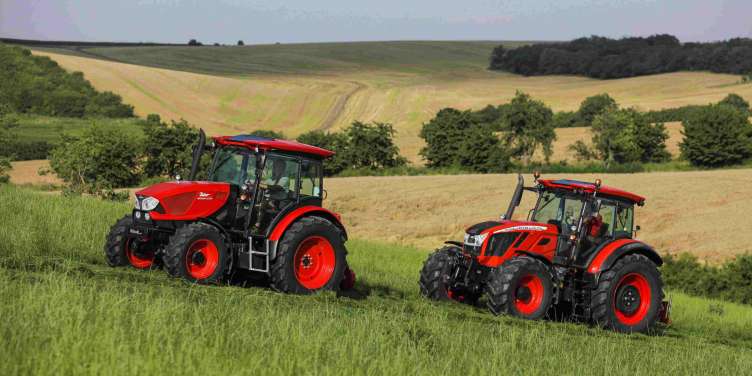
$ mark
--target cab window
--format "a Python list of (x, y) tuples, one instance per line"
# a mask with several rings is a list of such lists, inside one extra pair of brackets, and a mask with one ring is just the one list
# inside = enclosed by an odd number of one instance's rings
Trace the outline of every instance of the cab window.
[(321, 184), (322, 168), (321, 163), (307, 160), (303, 160), (301, 167), (301, 183), (300, 196), (306, 196), (321, 197)]
[(299, 169), (299, 164), (298, 160), (291, 158), (271, 155), (267, 159), (262, 175), (262, 183), (268, 187), (274, 187), (274, 189), (283, 191), (289, 194), (297, 194), (297, 185)]
[(563, 228), (569, 228), (573, 225), (577, 225), (582, 209), (583, 201), (573, 198), (569, 198), (565, 196), (548, 193), (544, 193), (539, 201), (534, 214), (533, 221), (554, 224)]
[(209, 181), (222, 182), (226, 182), (232, 184), (241, 185), (245, 180), (254, 178), (255, 174), (256, 160), (256, 156), (241, 149), (233, 148), (221, 148), (216, 151), (213, 162), (213, 166), (210, 170)]
[(620, 232), (624, 233), (631, 234), (633, 229), (633, 207), (618, 206), (616, 211), (615, 232)]

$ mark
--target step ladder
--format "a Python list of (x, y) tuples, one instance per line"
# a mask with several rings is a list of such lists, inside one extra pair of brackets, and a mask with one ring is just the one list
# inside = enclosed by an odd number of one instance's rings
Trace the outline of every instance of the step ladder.
[[(253, 247), (253, 238), (249, 236), (249, 265), (249, 270), (257, 272), (269, 273), (270, 269), (270, 265), (269, 254), (268, 250), (265, 246), (262, 250), (255, 250)], [(254, 255), (263, 256), (263, 267), (258, 268), (254, 266)]]

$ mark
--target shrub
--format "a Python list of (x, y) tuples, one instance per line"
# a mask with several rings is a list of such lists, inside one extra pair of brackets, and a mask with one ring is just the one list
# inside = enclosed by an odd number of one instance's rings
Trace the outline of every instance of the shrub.
[(139, 148), (140, 140), (130, 132), (114, 127), (106, 127), (94, 124), (91, 128), (86, 129), (80, 137), (64, 136), (62, 144), (54, 149), (50, 156), (50, 164), (53, 171), (68, 184), (71, 190), (86, 192), (96, 192), (105, 188), (123, 187), (131, 185), (139, 181), (138, 164), (143, 151)]
[(10, 162), (9, 158), (4, 157), (0, 157), (0, 183), (8, 183), (10, 179), (9, 178), (8, 172), (11, 170), (12, 166)]
[[(622, 110), (609, 111), (598, 116), (594, 119), (592, 127), (593, 139), (593, 145), (597, 156), (608, 164), (615, 162), (621, 164), (635, 162), (655, 162), (669, 160), (669, 155), (665, 147), (665, 140), (669, 137), (662, 123), (650, 124), (644, 116), (634, 109), (624, 109)], [(582, 146), (574, 144), (574, 148)]]
[(423, 125), (421, 130), (419, 136), (424, 139), (426, 144), (419, 153), (426, 161), (428, 167), (449, 167), (459, 165), (460, 153), (460, 146), (465, 138), (465, 131), (475, 126), (471, 111), (461, 111), (450, 108), (446, 108), (439, 111), (435, 117)]
[(481, 126), (474, 126), (465, 132), (465, 137), (460, 145), (458, 165), (462, 168), (470, 171), (483, 173), (496, 172), (504, 172), (509, 170), (511, 164), (509, 156), (498, 137), (485, 127)]
[(733, 93), (728, 95), (717, 104), (732, 106), (731, 107), (735, 108), (743, 114), (750, 117), (750, 104), (744, 99), (740, 96)]
[(6, 142), (0, 142), (0, 157), (6, 157), (16, 161), (47, 159), (53, 147), (53, 145), (45, 141), (19, 141), (10, 139)]
[[(179, 122), (172, 121), (170, 126), (160, 122), (156, 123), (150, 122), (143, 127), (145, 136), (144, 149), (145, 160), (143, 170), (144, 174), (149, 177), (162, 176), (173, 177), (180, 174), (186, 177), (190, 170), (192, 159), (192, 147), (198, 138), (198, 130), (190, 126), (184, 119)], [(152, 117), (151, 121), (158, 120)]]
[(395, 131), (391, 124), (377, 122), (370, 124), (355, 121), (350, 127), (346, 128), (343, 132), (347, 138), (347, 147), (345, 150), (345, 157), (348, 162), (350, 168), (372, 168), (377, 169), (404, 166), (407, 162), (405, 158), (399, 155), (399, 149), (393, 142), (393, 138)]
[(347, 160), (346, 150), (348, 142), (347, 137), (341, 133), (332, 133), (315, 130), (300, 135), (297, 139), (299, 142), (329, 150), (334, 152), (335, 154), (324, 162), (324, 174), (328, 176), (338, 174), (349, 167), (349, 163)]
[(700, 264), (695, 256), (688, 254), (681, 254), (677, 256), (671, 255), (664, 257), (664, 264), (661, 269), (664, 282), (667, 287), (693, 295), (719, 299), (746, 304), (752, 304), (752, 255), (740, 255), (718, 267)]
[(684, 139), (680, 145), (682, 154), (693, 166), (710, 167), (719, 167), (741, 163), (752, 154), (751, 145), (752, 127), (747, 116), (732, 106), (719, 104), (707, 106), (700, 109), (682, 123), (684, 128), (683, 133)]
[(554, 114), (552, 118), (553, 128), (565, 128), (581, 126), (583, 125), (578, 122), (579, 116), (577, 112), (567, 111), (561, 111)]

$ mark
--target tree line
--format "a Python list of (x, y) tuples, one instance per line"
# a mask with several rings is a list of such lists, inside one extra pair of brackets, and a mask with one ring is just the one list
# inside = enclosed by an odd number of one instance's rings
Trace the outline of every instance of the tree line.
[(687, 70), (737, 74), (752, 74), (752, 39), (744, 38), (735, 38), (724, 41), (703, 43), (682, 43), (674, 36), (667, 34), (661, 34), (648, 37), (630, 37), (615, 39), (597, 36), (585, 37), (566, 42), (550, 43), (537, 43), (512, 49), (503, 48), (502, 44), (493, 50), (490, 59), (489, 69), (507, 71), (528, 76), (537, 75), (571, 74), (603, 79), (630, 77)]

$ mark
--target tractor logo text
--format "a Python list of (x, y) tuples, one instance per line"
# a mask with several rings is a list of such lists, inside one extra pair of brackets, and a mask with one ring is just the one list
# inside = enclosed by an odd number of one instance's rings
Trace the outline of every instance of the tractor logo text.
[(213, 200), (213, 196), (209, 193), (201, 192), (199, 192), (197, 199), (200, 200)]
[(543, 226), (526, 225), (522, 226), (516, 226), (499, 230), (493, 233), (501, 233), (515, 231), (543, 231), (547, 229), (547, 227)]

